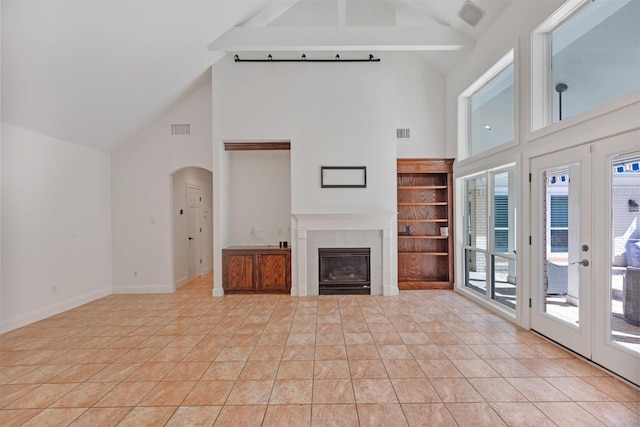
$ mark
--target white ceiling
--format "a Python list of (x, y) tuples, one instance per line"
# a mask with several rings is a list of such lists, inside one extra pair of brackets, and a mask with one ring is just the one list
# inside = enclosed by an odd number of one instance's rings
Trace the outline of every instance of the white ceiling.
[[(78, 144), (105, 151), (112, 151), (126, 142), (191, 89), (208, 78), (208, 68), (226, 53), (280, 51), (291, 52), (324, 50), (331, 52), (360, 50), (369, 52), (408, 51), (417, 54), (443, 72), (447, 71), (458, 58), (487, 28), (512, 0), (481, 0), (473, 1), (487, 13), (476, 27), (471, 27), (456, 16), (464, 0), (189, 0), (145, 1), (123, 0), (102, 1), (86, 0), (1, 0), (2, 121)], [(255, 34), (266, 34), (273, 43), (255, 43)], [(247, 41), (248, 27), (255, 28), (254, 41)], [(378, 32), (386, 37), (374, 37)]]

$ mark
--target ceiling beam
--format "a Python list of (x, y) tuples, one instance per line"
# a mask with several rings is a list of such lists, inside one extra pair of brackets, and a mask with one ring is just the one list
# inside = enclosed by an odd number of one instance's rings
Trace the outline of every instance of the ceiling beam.
[(209, 50), (228, 52), (257, 51), (413, 51), (456, 51), (472, 45), (473, 41), (451, 27), (443, 26), (413, 27), (385, 26), (368, 27), (364, 26), (352, 27), (277, 27), (234, 27), (209, 45)]

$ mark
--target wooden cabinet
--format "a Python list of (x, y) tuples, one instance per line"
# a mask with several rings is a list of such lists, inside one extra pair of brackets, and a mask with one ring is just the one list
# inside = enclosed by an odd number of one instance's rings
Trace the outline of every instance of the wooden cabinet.
[(289, 293), (291, 285), (291, 264), (290, 249), (286, 248), (258, 247), (247, 246), (249, 247), (230, 247), (222, 250), (223, 262), (223, 288), (225, 292)]
[(398, 231), (398, 279), (399, 289), (453, 289), (453, 206), (452, 169), (453, 159), (397, 159)]

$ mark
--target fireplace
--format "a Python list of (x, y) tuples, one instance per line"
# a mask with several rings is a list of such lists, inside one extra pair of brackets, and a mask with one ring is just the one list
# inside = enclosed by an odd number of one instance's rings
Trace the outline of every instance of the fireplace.
[(370, 248), (342, 248), (318, 248), (318, 254), (319, 276), (319, 295), (325, 295), (348, 294), (371, 294), (370, 267)]

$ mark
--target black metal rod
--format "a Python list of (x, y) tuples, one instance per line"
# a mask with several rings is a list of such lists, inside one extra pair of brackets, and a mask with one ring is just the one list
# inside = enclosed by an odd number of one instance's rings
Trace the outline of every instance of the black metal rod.
[(564, 83), (558, 83), (555, 88), (555, 89), (558, 93), (559, 97), (559, 121), (563, 120), (562, 119), (562, 93), (568, 89), (568, 86)]
[(559, 121), (563, 120), (562, 119), (562, 92), (559, 92)]
[(357, 59), (272, 59), (242, 59), (236, 56), (234, 59), (235, 62), (329, 62), (333, 63), (348, 62), (379, 62), (382, 60), (379, 58)]

